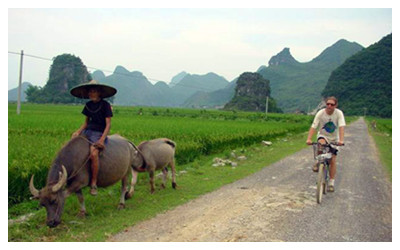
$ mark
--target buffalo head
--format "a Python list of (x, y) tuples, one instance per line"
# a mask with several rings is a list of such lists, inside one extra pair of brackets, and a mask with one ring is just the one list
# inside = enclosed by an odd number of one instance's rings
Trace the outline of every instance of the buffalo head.
[(49, 227), (54, 227), (61, 223), (61, 217), (64, 205), (65, 195), (62, 188), (66, 184), (67, 180), (67, 172), (64, 166), (62, 166), (62, 172), (59, 172), (59, 179), (57, 183), (52, 185), (48, 185), (40, 190), (40, 191), (35, 188), (33, 183), (34, 175), (32, 175), (29, 186), (31, 194), (33, 195), (32, 199), (39, 199), (40, 205), (45, 207), (47, 212), (47, 216), (46, 223)]

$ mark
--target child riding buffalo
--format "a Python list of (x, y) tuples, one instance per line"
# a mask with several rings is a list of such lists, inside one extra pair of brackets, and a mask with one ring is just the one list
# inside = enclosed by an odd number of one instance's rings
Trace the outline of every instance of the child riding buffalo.
[(117, 90), (111, 86), (100, 84), (97, 81), (93, 80), (88, 83), (79, 85), (71, 89), (70, 93), (74, 96), (83, 99), (91, 99), (86, 104), (81, 113), (86, 116), (84, 122), (80, 128), (72, 134), (72, 138), (82, 134), (92, 143), (90, 147), (90, 153), (92, 176), (90, 187), (91, 185), (90, 195), (97, 195), (97, 177), (99, 165), (99, 151), (103, 150), (107, 142), (107, 136), (110, 130), (112, 113), (111, 105), (102, 98), (107, 98), (116, 94)]

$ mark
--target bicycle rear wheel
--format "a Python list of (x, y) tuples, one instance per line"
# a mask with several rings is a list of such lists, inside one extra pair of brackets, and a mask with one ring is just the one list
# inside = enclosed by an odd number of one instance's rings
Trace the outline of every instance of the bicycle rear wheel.
[(322, 197), (324, 192), (325, 186), (324, 188), (325, 183), (324, 178), (325, 180), (324, 168), (324, 164), (322, 163), (320, 163), (318, 167), (317, 183), (316, 198), (318, 204), (320, 204), (322, 200)]

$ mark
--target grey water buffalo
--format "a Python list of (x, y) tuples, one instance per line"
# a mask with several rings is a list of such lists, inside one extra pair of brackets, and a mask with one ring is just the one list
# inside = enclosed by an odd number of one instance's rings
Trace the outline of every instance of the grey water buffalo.
[[(71, 194), (75, 193), (80, 203), (80, 214), (85, 215), (86, 211), (82, 189), (89, 185), (91, 175), (89, 158), (90, 142), (81, 135), (72, 139), (60, 150), (52, 164), (48, 174), (46, 186), (39, 191), (34, 187), (34, 175), (31, 178), (29, 187), (34, 199), (39, 199), (40, 205), (45, 207), (47, 212), (47, 217), (46, 222), (49, 227), (55, 227), (60, 223), (65, 199)], [(113, 135), (108, 137), (108, 142), (99, 159), (100, 163), (97, 183), (98, 187), (106, 187), (112, 185), (121, 180), (122, 184), (119, 208), (124, 208), (126, 199), (130, 198), (133, 194), (133, 184), (128, 192), (127, 187), (127, 183), (128, 175), (134, 165), (137, 169), (146, 163), (134, 145), (126, 139), (118, 135)], [(62, 188), (66, 185), (66, 189)]]
[(176, 143), (166, 137), (157, 139), (141, 142), (138, 147), (140, 153), (144, 158), (144, 162), (142, 165), (140, 161), (141, 157), (138, 161), (140, 167), (134, 166), (132, 173), (132, 187), (136, 184), (138, 172), (143, 172), (148, 171), (150, 179), (151, 193), (154, 193), (155, 189), (154, 184), (154, 176), (155, 170), (161, 169), (163, 173), (163, 181), (162, 188), (166, 188), (165, 187), (168, 171), (167, 165), (171, 166), (172, 178), (172, 186), (175, 190), (177, 185), (175, 179), (175, 166), (174, 157), (175, 153)]

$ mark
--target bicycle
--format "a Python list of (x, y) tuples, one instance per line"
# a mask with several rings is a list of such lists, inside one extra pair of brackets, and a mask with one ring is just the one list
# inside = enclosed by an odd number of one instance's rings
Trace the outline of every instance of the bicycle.
[(315, 142), (313, 144), (312, 142), (314, 153), (314, 159), (318, 160), (318, 164), (317, 162), (318, 167), (317, 184), (316, 199), (318, 204), (320, 204), (322, 200), (322, 196), (327, 193), (327, 185), (330, 178), (329, 174), (329, 170), (330, 160), (332, 156), (333, 151), (338, 149), (336, 149), (331, 146), (345, 146), (343, 145), (339, 145), (335, 143), (323, 144)]

